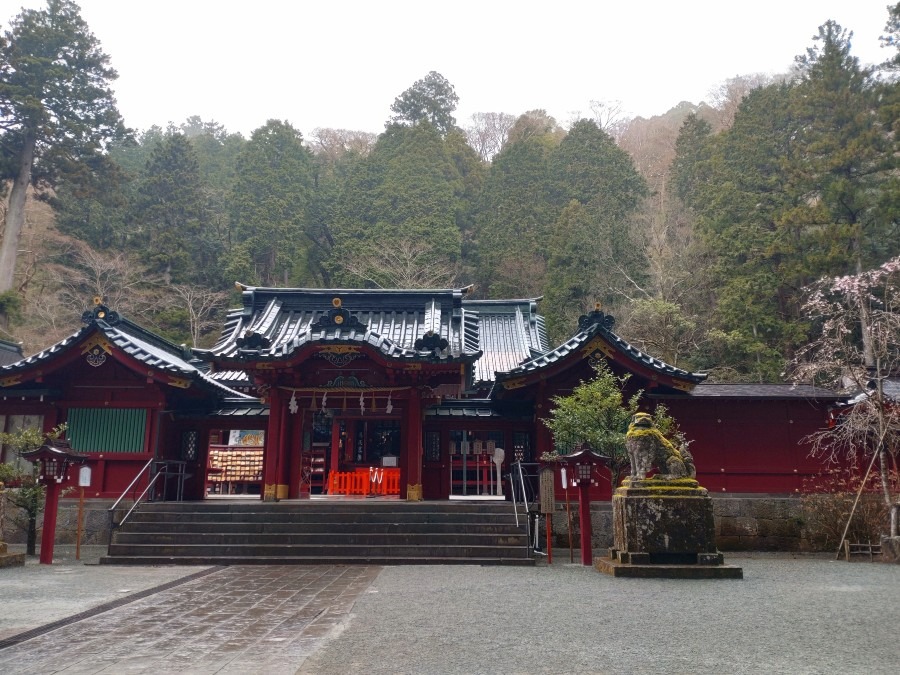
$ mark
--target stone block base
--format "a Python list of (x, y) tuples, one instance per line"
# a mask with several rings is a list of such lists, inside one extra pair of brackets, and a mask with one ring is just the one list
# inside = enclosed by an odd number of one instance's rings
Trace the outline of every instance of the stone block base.
[(716, 548), (712, 501), (707, 491), (692, 479), (646, 479), (636, 480), (626, 479), (615, 492), (613, 499), (614, 544), (607, 557), (594, 562), (597, 570), (613, 576), (655, 578), (704, 579), (718, 578), (743, 579), (742, 568), (724, 565), (724, 557)]
[(655, 479), (636, 480), (626, 479), (621, 487), (616, 490), (613, 497), (614, 546), (616, 553), (610, 555), (625, 563), (696, 564), (700, 562), (698, 555), (716, 556), (718, 552), (715, 543), (715, 528), (712, 505), (708, 492), (692, 479), (665, 480)]
[(900, 537), (896, 537), (882, 536), (881, 541), (882, 561), (891, 563), (900, 564)]
[(610, 558), (599, 558), (594, 561), (594, 567), (600, 572), (617, 577), (647, 578), (684, 579), (743, 579), (743, 574), (742, 568), (736, 566), (720, 564), (632, 564), (619, 562)]
[(7, 544), (0, 542), (0, 568), (19, 566), (23, 566), (25, 562), (25, 553), (9, 553), (8, 550)]
[(653, 554), (655, 553), (621, 551), (610, 547), (608, 558), (619, 563), (635, 565), (665, 564), (686, 565), (724, 565), (724, 556), (721, 552), (682, 553)]

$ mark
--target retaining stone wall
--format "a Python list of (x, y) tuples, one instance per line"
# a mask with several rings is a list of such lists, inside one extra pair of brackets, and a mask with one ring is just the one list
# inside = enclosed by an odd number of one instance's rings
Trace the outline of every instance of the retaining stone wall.
[[(83, 534), (81, 544), (86, 545), (107, 545), (109, 536), (109, 518), (108, 511), (114, 500), (94, 500), (85, 500), (83, 516)], [(59, 506), (55, 543), (60, 544), (76, 544), (78, 500), (62, 499)], [(21, 544), (26, 543), (26, 532), (16, 527), (13, 521), (21, 511), (7, 502), (1, 506), (4, 510), (3, 527), (0, 537), (0, 541)], [(43, 511), (37, 517), (38, 542), (39, 544), (43, 520)], [(7, 499), (3, 494), (2, 499)]]
[[(813, 550), (803, 534), (800, 500), (795, 497), (757, 496), (713, 496), (717, 548), (723, 551), (802, 551)], [(109, 534), (109, 521), (108, 510), (113, 500), (89, 500), (85, 502), (83, 545), (106, 545)], [(592, 504), (592, 540), (594, 551), (611, 547), (613, 540), (612, 510), (610, 502), (597, 502)], [(60, 544), (75, 544), (78, 500), (65, 499), (60, 502), (56, 542)], [(567, 518), (564, 503), (557, 503), (553, 519), (554, 548), (568, 548)], [(7, 503), (0, 540), (9, 543), (25, 543), (25, 533), (14, 527), (12, 520), (16, 509)], [(579, 547), (578, 502), (571, 502), (571, 508), (574, 546)], [(39, 538), (43, 516), (38, 517)], [(541, 546), (546, 541), (542, 533)]]
[[(794, 497), (758, 496), (713, 496), (713, 506), (717, 548), (722, 551), (797, 551), (812, 550), (803, 533), (800, 499)], [(609, 548), (613, 542), (613, 528), (611, 503), (607, 502), (592, 503), (592, 542), (594, 551)], [(553, 547), (569, 548), (565, 503), (558, 503), (552, 521)], [(571, 509), (574, 547), (578, 548), (580, 540), (577, 502), (571, 502)]]

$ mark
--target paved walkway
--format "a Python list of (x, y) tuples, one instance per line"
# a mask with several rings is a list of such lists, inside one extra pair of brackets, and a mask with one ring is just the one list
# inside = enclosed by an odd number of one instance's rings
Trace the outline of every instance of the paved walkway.
[[(799, 557), (758, 555), (747, 557), (728, 556), (728, 562), (744, 567), (745, 580), (701, 581), (616, 579), (568, 562), (534, 568), (443, 566), (378, 567), (278, 566), (207, 568), (207, 575), (0, 650), (0, 673), (266, 673), (372, 673), (864, 673), (897, 673), (896, 623), (900, 613), (900, 566)], [(137, 578), (164, 578), (173, 568), (87, 567), (80, 583), (126, 569)], [(36, 593), (56, 574), (56, 565), (33, 571)], [(4, 617), (9, 576), (0, 575)], [(66, 592), (54, 580), (53, 592)]]

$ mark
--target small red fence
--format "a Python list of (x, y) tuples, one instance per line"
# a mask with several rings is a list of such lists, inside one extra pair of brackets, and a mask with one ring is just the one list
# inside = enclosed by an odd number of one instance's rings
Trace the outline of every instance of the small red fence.
[(353, 471), (331, 472), (328, 479), (328, 495), (400, 495), (400, 468), (374, 468), (359, 467)]

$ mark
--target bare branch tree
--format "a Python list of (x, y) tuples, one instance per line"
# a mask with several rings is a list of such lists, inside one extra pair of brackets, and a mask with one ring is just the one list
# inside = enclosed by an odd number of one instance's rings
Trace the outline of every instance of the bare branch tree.
[(737, 76), (726, 80), (716, 88), (709, 92), (710, 105), (719, 113), (715, 130), (730, 128), (734, 120), (735, 115), (743, 100), (752, 90), (786, 79), (788, 75), (775, 76), (764, 73), (756, 73), (751, 75)]
[(509, 133), (516, 121), (516, 117), (506, 113), (474, 113), (471, 118), (472, 124), (465, 128), (465, 132), (468, 143), (479, 155), (483, 161), (488, 162), (501, 150), (507, 139)]
[(432, 288), (443, 288), (452, 285), (456, 276), (456, 267), (449, 262), (436, 256), (433, 248), (423, 242), (416, 242), (407, 240), (389, 242), (378, 242), (357, 255), (347, 257), (339, 262), (342, 269), (366, 282), (380, 288), (404, 288), (409, 289)]
[(898, 536), (900, 504), (893, 500), (889, 459), (900, 454), (900, 256), (874, 270), (854, 275), (822, 280), (811, 288), (803, 310), (818, 328), (818, 337), (799, 352), (794, 364), (794, 380), (831, 385), (858, 395), (835, 419), (835, 424), (812, 435), (813, 453), (833, 462), (844, 457), (855, 463), (864, 456), (872, 455), (872, 465), (877, 457), (885, 504), (891, 508), (890, 536)]
[(367, 156), (377, 140), (377, 135), (369, 132), (329, 128), (315, 128), (308, 139), (309, 146), (315, 155), (326, 158), (329, 162), (334, 163), (343, 155), (349, 153), (355, 153), (361, 156)]
[(171, 302), (162, 291), (164, 283), (162, 278), (149, 275), (145, 267), (123, 252), (97, 251), (83, 243), (72, 240), (70, 253), (71, 263), (54, 269), (54, 276), (59, 285), (60, 300), (68, 306), (85, 309), (91, 306), (92, 299), (96, 297), (123, 315), (140, 316), (144, 317), (165, 307), (170, 306)]
[(605, 131), (613, 137), (617, 138), (627, 121), (624, 111), (622, 101), (618, 100), (592, 100), (590, 103), (590, 109), (593, 115), (593, 120), (599, 128)]
[(218, 312), (224, 307), (228, 297), (226, 292), (210, 290), (202, 287), (190, 285), (174, 285), (169, 288), (181, 299), (183, 306), (188, 314), (192, 344), (193, 348), (200, 346), (201, 337), (219, 326)]

